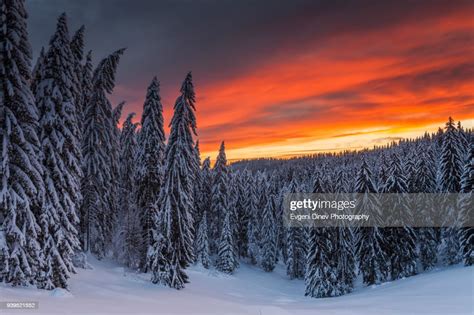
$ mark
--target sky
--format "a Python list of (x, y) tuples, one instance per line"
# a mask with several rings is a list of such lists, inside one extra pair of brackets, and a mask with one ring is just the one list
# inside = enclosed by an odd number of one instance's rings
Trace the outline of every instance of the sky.
[(468, 127), (474, 127), (474, 1), (426, 0), (401, 1), (337, 0), (325, 1), (281, 0), (176, 0), (172, 1), (130, 0), (27, 0), (29, 32), (35, 58), (54, 32), (57, 17), (64, 11), (68, 15), (71, 33), (84, 24), (86, 28), (86, 47), (93, 51), (95, 63), (118, 48), (127, 47), (118, 70), (115, 89), (111, 99), (115, 105), (123, 100), (127, 102), (124, 113), (136, 112), (139, 121), (147, 86), (155, 75), (160, 79), (165, 122), (168, 126), (181, 83), (188, 71), (192, 71), (197, 98), (196, 109), (198, 132), (202, 156), (215, 158), (220, 142), (225, 139), (228, 160), (261, 157), (287, 157), (304, 154), (366, 148), (406, 137), (413, 137), (438, 128), (451, 116)]

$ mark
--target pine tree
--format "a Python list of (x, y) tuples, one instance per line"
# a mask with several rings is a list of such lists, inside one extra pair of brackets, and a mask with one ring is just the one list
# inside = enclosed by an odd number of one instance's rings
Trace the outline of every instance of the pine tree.
[[(152, 229), (152, 242), (150, 247), (148, 251), (147, 261), (149, 265), (148, 269), (152, 270), (152, 277), (151, 279), (152, 283), (167, 286), (172, 282), (172, 267), (170, 258), (172, 254), (172, 249), (169, 240), (164, 237), (162, 233), (160, 233), (158, 229)], [(158, 222), (154, 222), (157, 226), (161, 223)]]
[[(462, 154), (459, 146), (460, 138), (453, 119), (449, 117), (442, 140), (441, 165), (441, 177), (442, 189), (444, 193), (456, 193), (460, 191), (460, 186), (462, 170), (462, 162), (461, 158)], [(459, 227), (450, 226), (441, 228), (441, 239), (442, 241), (440, 245), (441, 256), (444, 258), (444, 262), (448, 265), (459, 263), (461, 259), (460, 250)], [(449, 213), (447, 215), (453, 215), (455, 214)], [(446, 211), (450, 212), (451, 208)]]
[[(337, 276), (339, 280), (335, 289), (335, 291), (340, 295), (349, 293), (353, 290), (355, 277), (356, 277), (355, 270), (355, 238), (354, 234), (358, 231), (353, 228), (342, 225), (337, 227), (335, 232), (336, 236), (331, 245), (333, 246), (334, 250), (333, 256), (338, 258), (334, 268), (337, 272)], [(336, 173), (335, 181), (333, 187), (333, 193), (338, 194), (348, 193), (349, 189), (349, 181), (346, 177), (350, 174), (347, 169), (341, 167)]]
[(82, 64), (84, 52), (84, 40), (85, 26), (81, 26), (75, 33), (72, 38), (70, 43), (70, 47), (73, 58), (74, 88), (73, 90), (74, 94), (76, 109), (79, 124), (82, 131), (82, 123), (84, 116), (84, 92), (82, 88), (83, 80), (83, 68)]
[[(202, 168), (200, 174), (201, 179), (199, 183), (199, 187), (197, 197), (198, 198), (197, 203), (197, 208), (196, 210), (197, 214), (196, 218), (201, 224), (202, 217), (204, 213), (208, 213), (211, 208), (212, 181), (212, 171), (210, 165), (210, 158), (208, 157), (202, 162)], [(209, 228), (206, 228), (208, 236), (210, 236)], [(209, 227), (208, 223), (205, 224)]]
[(263, 218), (262, 233), (262, 255), (261, 264), (264, 271), (269, 272), (273, 271), (275, 267), (277, 259), (276, 228), (275, 220), (274, 216), (275, 206), (274, 196), (270, 196), (264, 209), (262, 214)]
[(55, 287), (67, 287), (67, 280), (70, 272), (74, 272), (72, 261), (73, 254), (80, 249), (79, 235), (77, 229), (79, 222), (78, 212), (82, 198), (80, 190), (81, 170), (81, 155), (79, 137), (79, 131), (73, 89), (74, 65), (73, 58), (69, 45), (69, 37), (66, 17), (64, 13), (59, 17), (56, 31), (50, 42), (50, 46), (44, 62), (44, 71), (38, 84), (35, 94), (40, 113), (40, 135), (43, 151), (44, 178), (46, 190), (46, 201), (45, 208), (41, 215), (42, 239), (47, 267), (46, 276), (53, 278), (45, 280), (48, 289)]
[(88, 104), (89, 104), (92, 92), (92, 78), (93, 72), (92, 57), (92, 53), (90, 50), (86, 56), (86, 60), (82, 68), (82, 72), (81, 76), (82, 80), (81, 82), (82, 100), (82, 108), (80, 108), (82, 115), (83, 119), (85, 119), (86, 112)]
[(120, 57), (124, 53), (124, 48), (115, 52), (100, 62), (93, 76), (93, 86), (89, 101), (86, 107), (84, 127), (83, 153), (84, 159), (84, 176), (82, 184), (82, 190), (84, 199), (82, 212), (84, 217), (85, 234), (84, 250), (93, 252), (100, 258), (105, 256), (107, 246), (111, 243), (112, 229), (114, 222), (114, 213), (115, 207), (113, 193), (114, 178), (112, 173), (114, 169), (112, 165), (113, 147), (115, 142), (114, 127), (112, 123), (112, 107), (106, 95), (111, 93), (114, 87), (115, 73)]
[[(325, 297), (338, 296), (351, 291), (352, 287), (354, 264), (352, 252), (352, 248), (353, 244), (348, 244), (348, 241), (353, 239), (345, 234), (352, 232), (348, 229), (342, 228), (322, 227), (313, 227), (306, 232), (309, 236), (306, 260), (305, 276), (304, 276), (306, 288), (305, 295), (313, 297)], [(327, 191), (321, 179), (322, 175), (318, 174), (313, 186), (313, 193), (323, 193)], [(335, 183), (332, 187), (333, 190), (343, 189), (345, 182), (339, 169)]]
[(237, 230), (236, 240), (237, 252), (240, 257), (247, 257), (248, 247), (248, 225), (249, 221), (248, 210), (246, 207), (246, 202), (249, 197), (246, 192), (248, 187), (248, 177), (244, 174), (238, 174), (236, 183), (237, 187), (237, 197), (235, 205), (235, 209), (237, 216), (237, 222), (236, 226)]
[[(173, 253), (167, 257), (171, 267), (167, 276), (158, 281), (179, 290), (189, 281), (183, 270), (193, 261), (193, 219), (192, 215), (194, 203), (193, 196), (194, 189), (193, 185), (195, 166), (194, 144), (193, 137), (196, 133), (196, 122), (194, 112), (195, 95), (193, 86), (191, 73), (189, 73), (183, 83), (181, 90), (181, 95), (177, 98), (174, 108), (174, 113), (171, 123), (171, 131), (166, 151), (164, 181), (158, 201), (160, 216), (155, 213), (153, 218), (155, 234), (159, 230), (170, 244)], [(152, 272), (156, 273), (156, 265)], [(153, 243), (152, 248), (157, 246)]]
[(337, 285), (339, 280), (334, 263), (337, 258), (332, 255), (334, 251), (331, 245), (336, 237), (334, 228), (327, 228), (319, 227), (311, 229), (310, 233), (308, 253), (306, 266), (305, 281), (305, 295), (318, 298), (338, 296), (342, 294)]
[[(416, 246), (416, 236), (413, 228), (409, 226), (403, 226), (401, 227), (391, 227), (385, 229), (387, 244), (389, 244), (389, 250), (391, 266), (391, 276), (392, 280), (398, 279), (416, 274), (416, 261), (417, 257)], [(401, 162), (398, 156), (394, 154), (388, 171), (389, 176), (383, 189), (383, 193), (398, 194), (394, 196), (396, 198), (392, 209), (386, 210), (392, 217), (391, 222), (399, 222), (400, 218), (408, 213), (408, 207), (406, 194), (408, 190), (406, 181), (401, 166)]]
[(258, 264), (260, 260), (260, 253), (259, 242), (260, 238), (259, 223), (259, 215), (257, 205), (258, 204), (256, 188), (257, 182), (252, 177), (247, 184), (248, 188), (248, 194), (246, 206), (248, 213), (249, 218), (247, 228), (247, 237), (248, 241), (247, 252), (247, 256), (249, 259), (251, 264)]
[(160, 90), (160, 86), (156, 77), (154, 77), (148, 88), (146, 98), (143, 107), (143, 111), (141, 121), (141, 129), (138, 138), (138, 146), (136, 160), (137, 169), (136, 171), (137, 203), (140, 210), (143, 243), (141, 247), (142, 255), (141, 265), (144, 267), (146, 262), (146, 254), (151, 242), (151, 215), (150, 211), (157, 200), (163, 181), (164, 160), (165, 148), (165, 138), (163, 114), (163, 107), (161, 103)]
[(474, 264), (474, 228), (467, 223), (472, 222), (472, 217), (473, 201), (472, 194), (474, 190), (474, 144), (470, 143), (469, 152), (461, 180), (461, 191), (464, 195), (460, 197), (460, 211), (462, 214), (462, 220), (468, 225), (460, 229), (461, 251), (464, 265), (471, 266)]
[(218, 248), (218, 255), (216, 267), (219, 270), (226, 273), (232, 274), (238, 266), (238, 261), (237, 256), (235, 252), (235, 248), (233, 236), (233, 231), (231, 216), (231, 212), (227, 210), (221, 231), (221, 235)]
[[(287, 237), (286, 241), (287, 251), (287, 261), (286, 259), (287, 275), (292, 279), (303, 279), (305, 274), (306, 251), (306, 247), (305, 234), (303, 228), (299, 227), (289, 227), (287, 230)], [(288, 189), (288, 193), (294, 193), (298, 192), (298, 186), (296, 182), (295, 178), (293, 178), (289, 185)]]
[(228, 192), (228, 177), (227, 162), (225, 152), (225, 145), (222, 141), (219, 151), (213, 170), (213, 179), (211, 199), (211, 214), (212, 214), (210, 222), (211, 244), (211, 253), (217, 253), (218, 247), (218, 241), (220, 237), (224, 218), (229, 209)]
[(443, 192), (455, 193), (460, 191), (460, 180), (462, 172), (462, 157), (460, 152), (459, 143), (460, 141), (453, 118), (450, 117), (446, 125), (442, 141), (441, 166), (442, 181), (443, 187)]
[(204, 212), (201, 219), (198, 229), (197, 235), (195, 243), (195, 249), (196, 263), (201, 264), (204, 268), (209, 269), (211, 263), (210, 258), (210, 254), (208, 237), (207, 214), (208, 213)]
[(119, 209), (120, 217), (118, 221), (117, 235), (115, 241), (116, 255), (121, 262), (132, 268), (138, 268), (140, 265), (141, 255), (142, 235), (140, 229), (140, 214), (137, 208), (136, 202), (135, 177), (135, 160), (137, 144), (136, 137), (136, 129), (137, 125), (131, 121), (136, 113), (130, 113), (124, 122), (120, 139), (120, 188)]
[[(388, 272), (386, 264), (390, 254), (386, 251), (387, 246), (382, 229), (376, 226), (374, 227), (361, 227), (359, 230), (359, 238), (357, 246), (357, 250), (359, 261), (359, 269), (363, 277), (363, 282), (368, 285), (381, 283), (387, 279)], [(381, 223), (380, 213), (374, 212), (374, 210), (380, 210), (380, 203), (378, 198), (374, 196), (377, 191), (372, 180), (373, 176), (366, 161), (364, 160), (356, 179), (355, 191), (364, 195), (359, 206), (358, 212), (362, 213), (368, 209), (372, 212), (374, 216), (378, 214), (378, 218), (374, 218), (374, 222)]]
[[(419, 153), (415, 164), (414, 175), (414, 184), (410, 191), (412, 193), (434, 193), (436, 190), (436, 180), (435, 169), (431, 162), (433, 158), (430, 153), (423, 147), (418, 147)], [(427, 227), (423, 227), (416, 229), (418, 237), (419, 251), (420, 262), (423, 270), (429, 270), (433, 268), (437, 262), (438, 244), (437, 229), (433, 227), (429, 227), (427, 223)], [(424, 198), (420, 198), (417, 203), (418, 207), (417, 211), (420, 215), (420, 217), (416, 219), (422, 221), (424, 214), (429, 214), (434, 205), (424, 202)], [(429, 215), (425, 216), (429, 219)]]
[(26, 22), (27, 14), (22, 0), (3, 1), (0, 7), (0, 80), (0, 119), (1, 153), (0, 174), (2, 185), (0, 192), (0, 234), (4, 233), (5, 239), (2, 256), (0, 263), (3, 269), (0, 273), (6, 282), (15, 285), (35, 284), (39, 266), (42, 264), (40, 249), (38, 240), (40, 228), (37, 222), (41, 201), (36, 198), (44, 193), (44, 185), (42, 179), (42, 167), (39, 159), (40, 153), (40, 144), (37, 132), (39, 126), (38, 121), (38, 113), (33, 96), (29, 87), (31, 59), (31, 51), (26, 28)]
[(195, 155), (195, 168), (196, 166), (195, 172), (194, 195), (194, 204), (195, 202), (193, 209), (194, 211), (193, 216), (193, 220), (195, 225), (193, 230), (197, 231), (199, 222), (200, 222), (202, 215), (203, 214), (198, 211), (200, 210), (199, 206), (200, 190), (202, 185), (201, 166), (201, 161), (199, 144), (199, 140), (197, 138), (194, 149)]

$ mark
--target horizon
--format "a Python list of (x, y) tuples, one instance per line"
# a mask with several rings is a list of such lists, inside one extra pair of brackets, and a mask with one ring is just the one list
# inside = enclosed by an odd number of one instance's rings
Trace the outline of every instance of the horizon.
[(221, 141), (226, 141), (228, 161), (266, 157), (284, 158), (322, 152), (338, 152), (346, 150), (359, 150), (389, 143), (395, 139), (415, 137), (443, 126), (449, 115), (469, 129), (474, 126), (474, 25), (471, 17), (474, 10), (474, 3), (467, 1), (446, 2), (430, 1), (401, 4), (391, 0), (381, 3), (352, 1), (344, 2), (315, 1), (279, 2), (269, 8), (262, 3), (244, 2), (236, 3), (224, 1), (222, 5), (212, 1), (194, 2), (163, 2), (141, 1), (139, 6), (130, 6), (127, 1), (84, 1), (79, 5), (73, 1), (48, 1), (28, 0), (27, 5), (29, 13), (28, 28), (35, 59), (42, 46), (47, 45), (60, 13), (65, 11), (68, 16), (71, 36), (83, 23), (86, 27), (86, 47), (93, 50), (95, 62), (119, 47), (128, 47), (118, 68), (117, 85), (111, 97), (114, 106), (123, 100), (127, 102), (122, 119), (130, 112), (136, 112), (135, 121), (139, 121), (147, 86), (155, 74), (160, 81), (167, 135), (173, 107), (182, 80), (189, 69), (193, 71), (197, 97), (196, 112), (201, 156), (215, 158)]

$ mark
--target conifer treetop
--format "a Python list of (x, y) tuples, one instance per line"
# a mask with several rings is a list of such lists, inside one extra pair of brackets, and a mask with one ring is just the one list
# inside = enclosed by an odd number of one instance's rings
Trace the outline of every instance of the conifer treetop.
[(79, 61), (83, 60), (84, 47), (84, 43), (85, 27), (83, 24), (75, 33), (72, 38), (71, 41), (70, 46), (75, 59)]
[(93, 86), (99, 88), (103, 88), (109, 95), (112, 91), (115, 85), (115, 80), (116, 70), (121, 57), (126, 49), (125, 47), (114, 52), (102, 60), (97, 67), (94, 72), (93, 77)]

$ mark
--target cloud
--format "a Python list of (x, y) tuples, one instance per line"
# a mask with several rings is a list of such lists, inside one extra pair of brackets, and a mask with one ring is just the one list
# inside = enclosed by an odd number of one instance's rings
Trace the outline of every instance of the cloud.
[(188, 70), (193, 70), (197, 95), (197, 116), (202, 153), (213, 151), (224, 138), (229, 147), (243, 149), (247, 147), (290, 141), (301, 142), (329, 138), (336, 143), (351, 135), (370, 136), (363, 130), (411, 128), (444, 121), (449, 114), (459, 118), (473, 118), (474, 57), (474, 4), (471, 0), (443, 1), (297, 0), (293, 1), (275, 0), (270, 7), (266, 1), (205, 0), (201, 1), (103, 0), (27, 0), (30, 36), (36, 55), (53, 33), (57, 16), (64, 11), (68, 14), (72, 31), (85, 23), (87, 47), (93, 50), (96, 61), (119, 47), (128, 47), (119, 68), (113, 102), (128, 101), (123, 115), (133, 111), (140, 113), (148, 84), (155, 74), (160, 80), (166, 121), (170, 120), (181, 81)]

